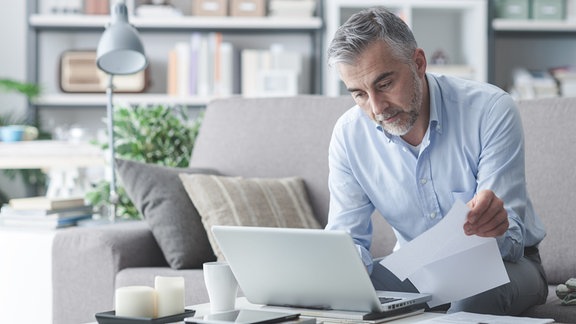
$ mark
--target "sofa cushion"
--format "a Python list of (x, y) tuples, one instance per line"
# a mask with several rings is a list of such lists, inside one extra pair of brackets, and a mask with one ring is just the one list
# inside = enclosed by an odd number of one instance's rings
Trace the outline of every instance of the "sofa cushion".
[(572, 128), (576, 119), (575, 114), (576, 98), (564, 98), (560, 100), (552, 98), (520, 101), (518, 105), (523, 124), (525, 140), (526, 177), (527, 189), (536, 212), (541, 218), (548, 234), (541, 243), (539, 247), (543, 265), (548, 278), (548, 283), (556, 285), (564, 282), (570, 278), (576, 276), (576, 241), (574, 233), (576, 226), (575, 212), (576, 208), (576, 174), (573, 170), (576, 157), (576, 151), (574, 147), (574, 136)]
[(304, 182), (301, 178), (296, 177), (280, 178), (248, 178), (195, 174), (181, 174), (180, 177), (189, 196), (198, 210), (214, 251), (219, 260), (225, 260), (212, 235), (211, 228), (214, 225), (255, 226), (274, 227), (307, 228), (320, 228), (321, 226), (314, 216), (308, 198)]
[(201, 128), (195, 143), (190, 162), (190, 167), (203, 167), (214, 168), (224, 175), (265, 178), (274, 178), (298, 176), (304, 179), (313, 210), (320, 223), (326, 224), (329, 206), (329, 192), (327, 183), (328, 173), (328, 148), (335, 121), (355, 103), (350, 95), (339, 97), (328, 97), (317, 95), (303, 95), (294, 97), (252, 98), (234, 97), (215, 99), (207, 106)]
[(217, 173), (213, 170), (194, 168), (173, 168), (127, 160), (117, 159), (117, 171), (129, 197), (147, 222), (170, 267), (177, 269), (201, 268), (203, 263), (215, 259), (198, 212), (190, 200), (178, 177), (179, 173)]

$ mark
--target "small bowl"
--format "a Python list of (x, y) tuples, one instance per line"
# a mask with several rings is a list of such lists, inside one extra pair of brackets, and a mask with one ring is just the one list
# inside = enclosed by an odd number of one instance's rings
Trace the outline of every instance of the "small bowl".
[(8, 125), (10, 126), (6, 126), (0, 127), (0, 137), (2, 141), (7, 142), (13, 142), (22, 141), (24, 134), (25, 128), (24, 126), (16, 125)]

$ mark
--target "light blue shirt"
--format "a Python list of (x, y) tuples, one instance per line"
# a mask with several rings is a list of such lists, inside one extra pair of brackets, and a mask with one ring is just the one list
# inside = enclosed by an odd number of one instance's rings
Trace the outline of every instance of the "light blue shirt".
[(458, 199), (466, 203), (479, 191), (489, 189), (504, 201), (509, 220), (509, 230), (497, 240), (503, 260), (516, 261), (522, 256), (524, 247), (537, 245), (545, 236), (544, 226), (534, 211), (526, 191), (523, 129), (516, 105), (507, 93), (492, 85), (443, 76), (427, 74), (430, 98), (430, 120), (428, 129), (419, 148), (411, 147), (399, 137), (388, 134), (356, 105), (340, 117), (334, 128), (329, 150), (329, 169), (330, 208), (327, 230), (348, 230), (358, 247), (362, 258), (368, 269), (372, 269), (372, 258), (369, 252), (372, 239), (372, 227), (371, 216), (376, 208), (394, 229), (397, 240), (396, 249), (438, 223)]

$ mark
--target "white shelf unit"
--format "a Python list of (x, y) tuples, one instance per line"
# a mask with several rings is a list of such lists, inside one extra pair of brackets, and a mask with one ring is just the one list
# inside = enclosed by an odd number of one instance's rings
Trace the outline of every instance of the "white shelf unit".
[[(205, 17), (187, 16), (177, 17), (169, 20), (161, 18), (142, 18), (131, 16), (129, 19), (130, 23), (138, 29), (155, 29), (159, 30), (164, 29), (194, 29), (211, 30), (218, 29), (263, 30), (316, 30), (322, 28), (322, 20), (318, 17), (291, 18), (283, 17), (263, 17), (259, 18), (243, 17)], [(29, 23), (32, 27), (45, 29), (52, 28), (92, 28), (103, 29), (106, 24), (110, 22), (110, 16), (67, 15), (58, 15), (34, 14), (29, 17)]]
[(556, 67), (569, 66), (576, 67), (576, 0), (565, 0), (565, 16), (562, 20), (511, 19), (496, 18), (495, 7), (491, 6), (489, 10), (491, 34), (490, 39), (491, 57), (489, 81), (494, 84), (506, 90), (510, 90), (512, 83), (512, 75), (514, 70), (518, 68), (526, 68), (532, 70), (546, 70)]
[(516, 31), (525, 32), (576, 32), (576, 21), (558, 20), (560, 21), (530, 20), (518, 20), (497, 18), (491, 21), (494, 31), (507, 32), (505, 31), (512, 32)]
[[(449, 74), (460, 74), (462, 70), (471, 71), (465, 77), (480, 81), (486, 81), (488, 68), (487, 32), (487, 0), (439, 0), (435, 1), (423, 0), (331, 0), (325, 2), (326, 32), (326, 47), (331, 40), (337, 28), (343, 23), (354, 13), (364, 8), (375, 6), (384, 6), (400, 15), (412, 29), (414, 33), (419, 46), (425, 50), (429, 63), (430, 71)], [(325, 93), (332, 96), (346, 93), (334, 69), (326, 68), (325, 73), (324, 85)], [(436, 50), (441, 50), (448, 56), (448, 66), (430, 66), (430, 58)]]
[[(163, 18), (144, 18), (131, 16), (128, 21), (138, 29), (150, 62), (149, 68), (150, 83), (144, 93), (122, 94), (114, 94), (115, 102), (185, 105), (194, 108), (202, 108), (215, 97), (209, 96), (170, 96), (166, 95), (167, 63), (170, 49), (178, 42), (190, 40), (190, 35), (194, 32), (221, 32), (225, 41), (232, 43), (238, 52), (244, 49), (268, 49), (274, 44), (281, 44), (285, 50), (298, 52), (303, 56), (304, 93), (321, 93), (322, 71), (321, 56), (323, 40), (322, 0), (318, 0), (316, 12), (320, 15), (309, 17), (288, 18), (282, 17), (205, 17), (185, 15), (181, 17)], [(28, 0), (28, 80), (42, 85), (42, 96), (32, 103), (31, 107), (36, 117), (44, 120), (48, 119), (47, 115), (71, 116), (85, 114), (92, 119), (98, 114), (103, 115), (106, 102), (105, 93), (86, 94), (62, 92), (59, 85), (59, 67), (61, 54), (67, 50), (95, 50), (105, 26), (110, 20), (109, 16), (86, 15), (72, 14), (68, 15), (43, 13), (41, 6), (42, 0)], [(65, 120), (64, 124), (74, 122)]]

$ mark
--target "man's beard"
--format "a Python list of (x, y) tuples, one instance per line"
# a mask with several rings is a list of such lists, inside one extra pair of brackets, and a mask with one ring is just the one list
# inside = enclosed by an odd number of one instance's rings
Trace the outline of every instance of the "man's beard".
[[(382, 126), (385, 131), (392, 135), (399, 136), (405, 135), (411, 130), (420, 114), (423, 94), (422, 84), (419, 80), (415, 67), (412, 67), (413, 81), (413, 95), (409, 106), (410, 110), (406, 111), (402, 109), (394, 108), (390, 111), (375, 116), (376, 121)], [(398, 114), (408, 114), (408, 119), (399, 118), (395, 121), (391, 123), (384, 123), (383, 121)]]

